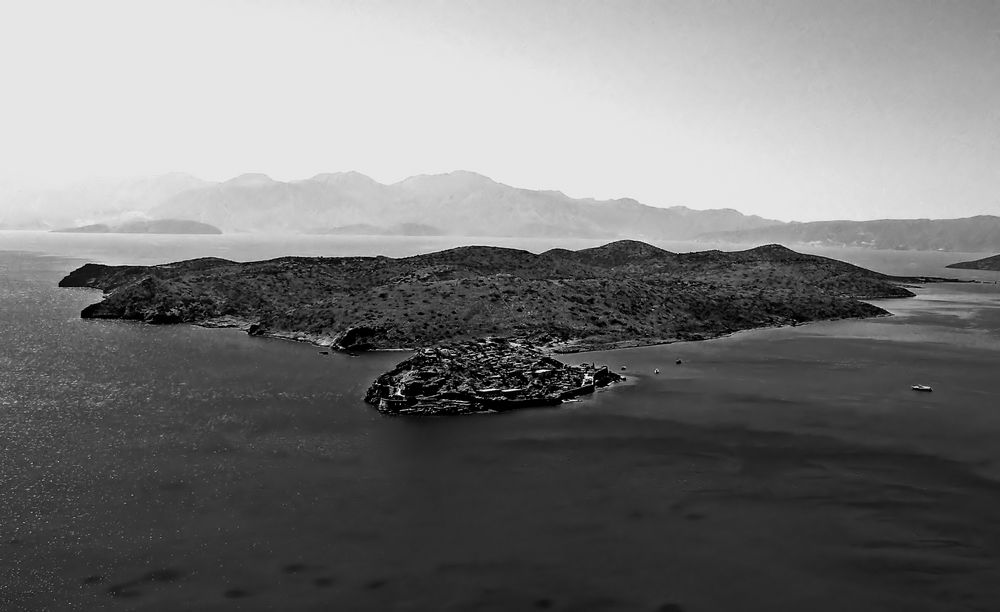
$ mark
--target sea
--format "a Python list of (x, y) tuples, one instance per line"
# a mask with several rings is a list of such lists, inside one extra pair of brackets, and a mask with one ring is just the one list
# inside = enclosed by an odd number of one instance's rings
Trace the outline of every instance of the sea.
[[(79, 319), (80, 309), (101, 299), (97, 290), (57, 288), (59, 279), (85, 262), (151, 264), (209, 255), (244, 261), (288, 255), (410, 255), (469, 243), (532, 249), (594, 247), (596, 240), (307, 236), (128, 236), (6, 231), (0, 242), (0, 610), (619, 611), (1000, 611), (1000, 278), (1000, 273), (945, 269), (945, 264), (992, 255), (795, 247), (891, 274), (947, 276), (980, 282), (922, 284), (914, 298), (875, 301), (895, 316), (746, 331), (713, 340), (563, 356), (570, 363), (598, 362), (626, 375), (625, 382), (563, 406), (466, 417), (408, 418), (382, 416), (360, 399), (370, 382), (409, 353), (327, 354), (309, 344), (250, 337), (236, 330)], [(674, 251), (704, 250), (716, 244), (659, 243)], [(914, 392), (914, 383), (933, 386), (930, 393)]]

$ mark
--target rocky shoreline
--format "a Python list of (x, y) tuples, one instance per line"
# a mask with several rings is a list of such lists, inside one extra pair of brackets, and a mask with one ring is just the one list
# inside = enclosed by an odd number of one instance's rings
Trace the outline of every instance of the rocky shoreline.
[(625, 379), (607, 368), (596, 364), (570, 365), (556, 360), (529, 342), (499, 338), (487, 338), (425, 348), (378, 378), (368, 389), (364, 400), (386, 415), (448, 415), (493, 412), (540, 406), (553, 406)]

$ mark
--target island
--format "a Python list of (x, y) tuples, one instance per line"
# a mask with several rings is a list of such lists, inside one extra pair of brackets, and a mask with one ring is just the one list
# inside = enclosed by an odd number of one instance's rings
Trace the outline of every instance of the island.
[(156, 219), (152, 220), (138, 220), (112, 225), (103, 223), (91, 224), (83, 226), (51, 230), (56, 233), (116, 233), (139, 234), (222, 234), (221, 230), (213, 225), (185, 219)]
[[(444, 413), (478, 411), (561, 400), (567, 391), (613, 381), (613, 376), (550, 363), (539, 365), (544, 356), (560, 353), (711, 338), (741, 330), (822, 320), (884, 316), (888, 312), (862, 300), (913, 296), (904, 284), (938, 279), (889, 276), (829, 258), (799, 253), (777, 244), (736, 252), (673, 253), (638, 241), (620, 241), (577, 251), (554, 249), (541, 253), (487, 246), (469, 246), (410, 257), (287, 257), (245, 264), (211, 257), (153, 266), (109, 266), (86, 263), (59, 282), (62, 287), (89, 287), (104, 290), (104, 300), (83, 309), (82, 317), (135, 320), (158, 324), (183, 323), (244, 328), (249, 334), (305, 341), (341, 350), (410, 349), (418, 353), (382, 378), (369, 391), (368, 400), (386, 411), (408, 410), (427, 413), (431, 397)], [(526, 375), (530, 369), (559, 372)], [(483, 338), (504, 338), (499, 345)], [(420, 386), (430, 377), (437, 385)]]
[(993, 271), (1000, 271), (1000, 255), (995, 255), (981, 259), (956, 263), (946, 266), (947, 268), (958, 269), (967, 269)]
[(486, 338), (480, 340), (446, 344), (422, 349), (377, 379), (368, 389), (365, 400), (386, 414), (437, 415), (503, 411), (519, 408), (555, 405), (625, 379), (605, 366), (594, 364), (568, 365), (551, 357), (528, 342), (499, 338)]

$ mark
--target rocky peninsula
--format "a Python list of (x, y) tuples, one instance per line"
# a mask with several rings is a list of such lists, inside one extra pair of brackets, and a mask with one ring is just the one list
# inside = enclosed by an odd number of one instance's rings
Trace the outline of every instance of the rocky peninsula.
[[(544, 354), (709, 338), (744, 329), (832, 319), (869, 317), (889, 314), (863, 299), (913, 296), (902, 284), (926, 282), (932, 279), (892, 277), (832, 259), (799, 253), (775, 244), (737, 252), (672, 253), (641, 242), (621, 241), (578, 251), (555, 249), (539, 254), (507, 248), (472, 246), (398, 259), (383, 257), (287, 257), (245, 264), (211, 257), (153, 266), (83, 265), (60, 281), (60, 286), (103, 289), (103, 300), (82, 310), (82, 317), (137, 320), (155, 324), (182, 323), (243, 328), (251, 334), (300, 340), (348, 351), (427, 347), (370, 390), (368, 400), (395, 407), (401, 387), (409, 410), (422, 411), (421, 397), (445, 394), (455, 412), (472, 412), (499, 405), (497, 397), (483, 389), (529, 389), (556, 379), (557, 383), (536, 394), (500, 393), (505, 405), (514, 406), (517, 400), (552, 401), (566, 391), (580, 386), (584, 375), (600, 376), (552, 364), (555, 378), (504, 379), (501, 371), (525, 371)], [(411, 393), (417, 377), (441, 378), (435, 389)], [(513, 345), (481, 345), (486, 336), (516, 339)], [(492, 358), (473, 347), (489, 346)], [(489, 377), (502, 376), (495, 385)]]
[(947, 268), (958, 269), (986, 270), (989, 271), (1000, 271), (1000, 255), (995, 255), (977, 260), (960, 262), (954, 263), (946, 266)]

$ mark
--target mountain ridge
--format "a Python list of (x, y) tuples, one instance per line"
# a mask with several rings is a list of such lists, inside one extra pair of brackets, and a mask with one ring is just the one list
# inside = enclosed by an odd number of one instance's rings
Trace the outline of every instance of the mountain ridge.
[(708, 229), (737, 229), (781, 223), (729, 209), (698, 211), (684, 207), (661, 208), (646, 205), (630, 198), (603, 200), (570, 197), (558, 191), (525, 189), (507, 185), (475, 172), (461, 170), (448, 173), (415, 175), (394, 183), (382, 184), (358, 172), (317, 174), (313, 178), (288, 182), (274, 181), (261, 175), (243, 175), (225, 182), (176, 194), (151, 210), (154, 215), (196, 219), (228, 231), (247, 232), (276, 229), (289, 232), (318, 233), (324, 228), (368, 228), (385, 228), (404, 225), (432, 227), (446, 235), (531, 236), (606, 238), (688, 239)]
[(651, 241), (692, 240), (743, 245), (773, 243), (896, 249), (990, 252), (1000, 251), (1000, 217), (986, 215), (957, 219), (888, 219), (861, 221), (784, 222), (741, 213), (732, 207), (698, 210), (683, 206), (650, 206), (627, 196), (613, 199), (573, 198), (558, 190), (534, 190), (507, 185), (475, 171), (459, 170), (445, 173), (418, 174), (387, 185), (357, 171), (321, 173), (305, 179), (281, 181), (262, 173), (245, 173), (223, 181), (206, 181), (182, 172), (122, 181), (94, 181), (64, 190), (26, 191), (0, 194), (0, 229), (52, 229), (94, 224), (119, 225), (134, 219), (188, 219), (217, 227), (226, 232), (273, 232), (315, 234), (404, 236), (484, 236), (540, 238), (635, 239)]

